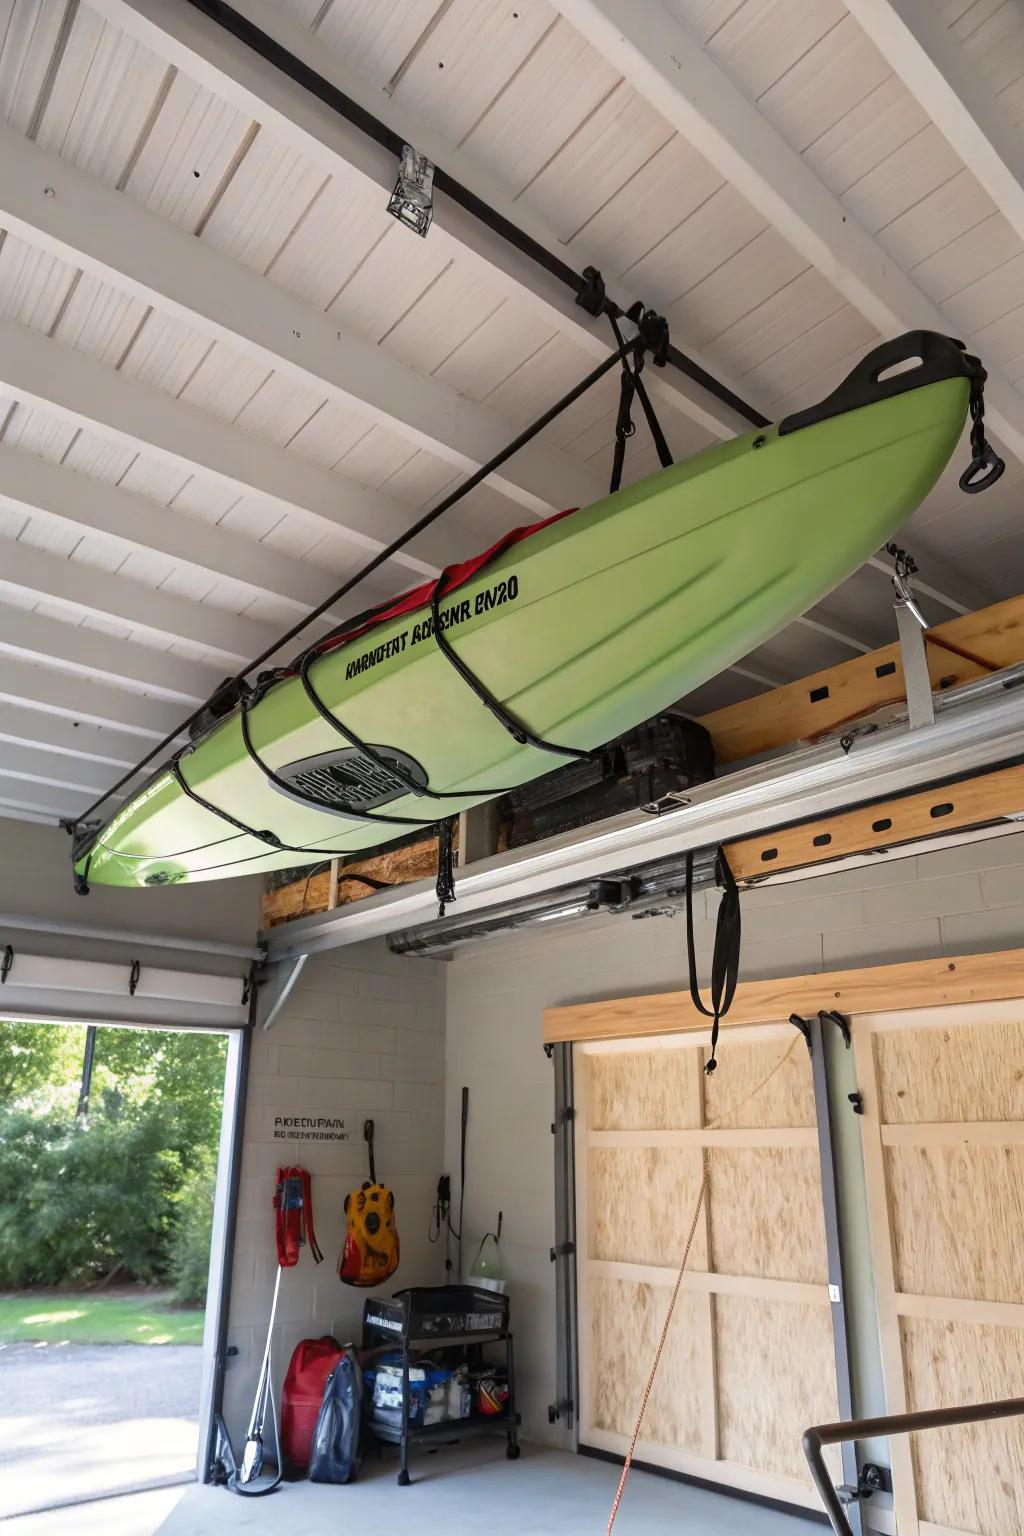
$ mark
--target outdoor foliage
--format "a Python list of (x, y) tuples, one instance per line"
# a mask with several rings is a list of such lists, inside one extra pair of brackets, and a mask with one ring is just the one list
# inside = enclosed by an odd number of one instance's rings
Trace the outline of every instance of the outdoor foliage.
[(173, 1234), (169, 1271), (175, 1299), (184, 1304), (202, 1304), (205, 1300), (207, 1283), (216, 1170), (216, 1157), (207, 1150), (187, 1175), (177, 1196), (178, 1212)]
[(12, 1022), (0, 1025), (0, 1288), (99, 1285), (109, 1280), (172, 1281), (178, 1299), (200, 1302), (204, 1299), (225, 1057), (224, 1037), (122, 1028), (100, 1028), (97, 1033), (88, 1115), (77, 1117), (86, 1027)]

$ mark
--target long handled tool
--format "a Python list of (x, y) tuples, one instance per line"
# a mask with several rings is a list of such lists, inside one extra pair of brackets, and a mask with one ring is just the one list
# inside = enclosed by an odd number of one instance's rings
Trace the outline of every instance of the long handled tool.
[[(234, 1474), (228, 1478), (228, 1486), (241, 1495), (257, 1496), (273, 1492), (283, 1479), (279, 1426), (273, 1392), (271, 1362), (272, 1339), (281, 1280), (282, 1268), (278, 1264), (267, 1338), (241, 1462)], [(273, 1428), (274, 1439), (273, 1470), (265, 1472), (266, 1451), (263, 1438), (268, 1414)]]

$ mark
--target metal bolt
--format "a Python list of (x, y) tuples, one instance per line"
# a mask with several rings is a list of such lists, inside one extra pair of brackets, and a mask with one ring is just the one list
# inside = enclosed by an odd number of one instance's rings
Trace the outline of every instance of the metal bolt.
[(760, 435), (754, 439), (752, 445), (753, 449), (759, 449), (765, 446), (767, 440), (764, 435)]
[(44, 195), (50, 199), (54, 199), (56, 195), (53, 187), (49, 186), (44, 188)]

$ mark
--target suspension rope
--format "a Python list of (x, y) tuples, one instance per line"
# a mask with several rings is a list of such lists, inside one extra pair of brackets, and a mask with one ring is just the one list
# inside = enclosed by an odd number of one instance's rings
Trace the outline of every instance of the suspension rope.
[(571, 390), (527, 427), (502, 450), (470, 475), (435, 507), (416, 520), (407, 530), (374, 555), (351, 577), (222, 685), (80, 814), (63, 825), (75, 836), (94, 812), (167, 749), (214, 705), (231, 697), (232, 692), (245, 687), (247, 677), (345, 597), (361, 582), (429, 527), (532, 440), (606, 374), (618, 365), (626, 354), (642, 352), (647, 346), (651, 330), (642, 332), (605, 358)]
[[(642, 1395), (639, 1410), (606, 1527), (606, 1536), (611, 1536), (628, 1478), (649, 1400), (667, 1340), (673, 1316), (710, 1179), (710, 1151), (705, 1145), (702, 1157), (702, 1177), (689, 1230), (669, 1301), (665, 1318)], [(705, 1130), (715, 1129), (731, 1116), (739, 1113), (782, 1070), (802, 1036), (795, 1034), (788, 1047), (765, 1077), (748, 1092), (742, 1100), (706, 1123)]]

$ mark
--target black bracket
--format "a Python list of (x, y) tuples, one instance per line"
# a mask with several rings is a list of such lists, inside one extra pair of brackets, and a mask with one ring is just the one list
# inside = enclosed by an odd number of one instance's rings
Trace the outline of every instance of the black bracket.
[(836, 1026), (842, 1035), (846, 1049), (851, 1049), (852, 1041), (850, 1023), (848, 1019), (836, 1010), (819, 1010), (819, 1018), (822, 1023), (830, 1022)]
[(554, 1042), (545, 1042), (543, 1045), (543, 1051), (548, 1060), (552, 1060), (554, 1049)]
[(598, 879), (588, 893), (587, 904), (590, 910), (606, 909), (619, 911), (629, 907), (639, 894), (641, 883), (638, 877), (632, 876), (620, 879), (608, 878)]
[(130, 966), (129, 981), (129, 993), (131, 997), (135, 996), (141, 973), (141, 964), (137, 959), (133, 959)]
[(607, 296), (603, 278), (599, 270), (592, 266), (587, 266), (582, 273), (583, 284), (576, 296), (576, 303), (594, 317), (597, 318), (604, 314), (607, 304)]
[(811, 1028), (809, 1022), (800, 1015), (793, 1012), (790, 1016), (789, 1021), (794, 1027), (798, 1029), (803, 1036), (810, 1054), (812, 1051)]
[(241, 1006), (245, 1007), (249, 1004), (254, 994), (257, 985), (255, 977), (255, 965), (252, 965), (243, 979), (241, 1001)]
[(573, 1255), (576, 1251), (576, 1244), (570, 1241), (567, 1241), (549, 1248), (549, 1259), (553, 1264), (558, 1258)]
[(0, 961), (0, 985), (6, 982), (13, 966), (15, 956), (13, 946), (8, 944), (4, 947), (2, 961)]
[(560, 1126), (573, 1123), (576, 1117), (575, 1109), (571, 1106), (566, 1106), (560, 1111), (556, 1120), (551, 1122), (550, 1130), (552, 1135), (556, 1135)]
[(849, 1101), (853, 1108), (854, 1113), (858, 1115), (863, 1115), (864, 1109), (863, 1095), (860, 1091), (856, 1091), (847, 1095)]
[(638, 302), (627, 312), (628, 316), (637, 326), (640, 341), (650, 355), (652, 363), (658, 367), (663, 367), (667, 364), (670, 342), (668, 322), (665, 317), (652, 310), (644, 310)]
[(549, 1404), (547, 1412), (549, 1424), (553, 1424), (564, 1414), (568, 1416), (572, 1414), (574, 1410), (574, 1402), (570, 1399), (559, 1399), (554, 1404)]

